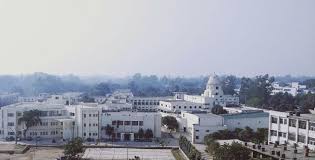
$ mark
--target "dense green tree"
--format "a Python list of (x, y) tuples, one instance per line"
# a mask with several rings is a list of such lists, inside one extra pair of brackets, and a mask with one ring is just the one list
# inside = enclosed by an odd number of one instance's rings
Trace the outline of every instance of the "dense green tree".
[(41, 116), (41, 111), (36, 109), (34, 110), (24, 111), (22, 117), (21, 116), (18, 120), (19, 125), (20, 123), (24, 123), (24, 124), (26, 128), (23, 130), (23, 134), (24, 138), (26, 138), (26, 134), (29, 128), (33, 126), (35, 126), (40, 123), (41, 123), (40, 114)]
[(240, 134), (238, 136), (240, 140), (245, 141), (250, 141), (254, 139), (254, 132), (251, 128), (247, 127), (245, 127), (245, 129), (238, 133)]
[(303, 81), (302, 85), (303, 84), (306, 85), (308, 89), (309, 88), (314, 88), (315, 86), (315, 79), (310, 79)]
[(107, 124), (107, 126), (103, 128), (105, 130), (105, 134), (109, 137), (110, 137), (114, 138), (112, 136), (114, 133), (114, 127), (111, 126)]
[(153, 138), (153, 131), (151, 129), (147, 129), (144, 134), (144, 138), (146, 139), (150, 139)]
[(74, 160), (79, 159), (77, 155), (79, 153), (83, 152), (83, 140), (80, 138), (76, 138), (71, 140), (64, 146), (64, 153), (67, 159), (70, 160)]
[(262, 143), (266, 141), (268, 137), (268, 129), (266, 128), (257, 128), (257, 130), (254, 134), (254, 141), (257, 143)]
[(141, 127), (138, 132), (138, 135), (139, 139), (143, 139), (145, 135), (144, 131)]
[(253, 79), (243, 77), (241, 80), (240, 99), (241, 103), (245, 103), (254, 107), (261, 106), (264, 104), (266, 104), (270, 96), (270, 94), (273, 88), (272, 89), (272, 84), (274, 81), (274, 77), (269, 77), (268, 73), (267, 75), (263, 75), (257, 76)]
[(232, 95), (236, 94), (235, 90), (234, 90), (236, 87), (236, 83), (237, 79), (236, 76), (230, 75), (229, 76), (223, 77), (222, 82), (221, 80), (222, 89), (224, 93), (225, 94)]
[(175, 117), (171, 116), (164, 116), (166, 117), (162, 117), (161, 122), (162, 120), (162, 125), (166, 125), (169, 130), (177, 130), (179, 126), (179, 125)]

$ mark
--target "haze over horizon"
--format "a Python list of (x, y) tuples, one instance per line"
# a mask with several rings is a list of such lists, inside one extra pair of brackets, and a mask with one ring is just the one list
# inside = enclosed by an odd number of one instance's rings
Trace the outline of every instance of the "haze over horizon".
[(190, 76), (207, 75), (212, 73), (251, 76), (267, 73), (274, 75), (298, 75), (315, 76), (315, 1), (311, 0), (294, 1), (296, 0), (262, 1), (241, 0), (237, 1), (218, 0), (210, 1), (196, 1), (192, 2), (188, 0), (154, 1), (141, 0), (137, 1), (64, 1), (58, 0), (52, 1), (30, 0), (28, 1), (0, 1), (0, 75), (7, 74), (24, 74), (36, 72), (43, 72), (53, 74), (97, 75), (126, 76), (136, 73), (164, 75), (179, 75)]

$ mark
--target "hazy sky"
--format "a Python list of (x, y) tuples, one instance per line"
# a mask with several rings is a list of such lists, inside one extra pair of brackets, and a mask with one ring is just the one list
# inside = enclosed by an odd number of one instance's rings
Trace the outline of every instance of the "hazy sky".
[(43, 0), (0, 0), (0, 74), (11, 74), (30, 73), (39, 71), (55, 74), (65, 74), (72, 73), (82, 75), (93, 75), (97, 74), (122, 76), (137, 73), (167, 75), (184, 75), (188, 76), (205, 75), (215, 72), (221, 74), (254, 75), (264, 73), (279, 75), (291, 74), (296, 75), (315, 75), (315, 0), (182, 0), (106, 0), (98, 1), (88, 0), (84, 1), (78, 0), (53, 0), (49, 1)]

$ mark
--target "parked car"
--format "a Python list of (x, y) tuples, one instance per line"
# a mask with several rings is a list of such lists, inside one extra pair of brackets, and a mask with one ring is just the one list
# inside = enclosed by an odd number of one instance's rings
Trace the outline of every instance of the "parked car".
[(6, 141), (14, 141), (16, 139), (12, 136), (8, 137), (6, 137)]
[(32, 141), (34, 139), (31, 137), (26, 137), (27, 142), (28, 141)]

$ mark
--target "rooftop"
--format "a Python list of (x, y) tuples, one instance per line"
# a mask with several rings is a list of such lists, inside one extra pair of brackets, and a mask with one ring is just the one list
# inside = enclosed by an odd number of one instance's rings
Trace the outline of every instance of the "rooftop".
[(315, 121), (315, 115), (313, 114), (301, 114), (300, 116), (294, 115), (288, 116), (296, 119), (306, 120), (313, 121)]

